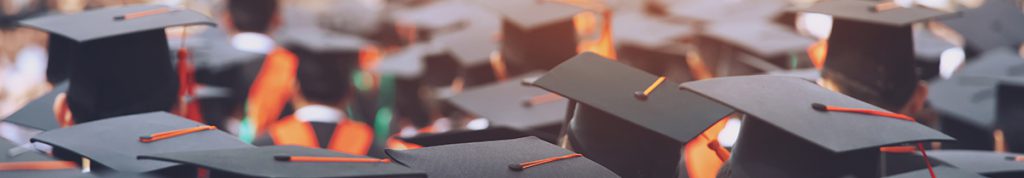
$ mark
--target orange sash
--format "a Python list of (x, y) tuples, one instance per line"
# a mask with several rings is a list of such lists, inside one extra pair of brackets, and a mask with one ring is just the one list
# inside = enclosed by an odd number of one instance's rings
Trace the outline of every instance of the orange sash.
[(246, 114), (251, 120), (257, 135), (264, 133), (268, 125), (277, 119), (285, 106), (290, 100), (292, 96), (296, 79), (296, 73), (298, 65), (298, 58), (291, 52), (283, 48), (276, 48), (268, 54), (262, 65), (260, 70), (253, 83), (248, 94), (246, 106)]
[[(686, 172), (692, 178), (712, 178), (716, 177), (719, 170), (725, 160), (722, 160), (723, 156), (727, 157), (728, 151), (724, 150), (722, 147), (712, 148), (707, 145), (712, 142), (717, 142), (717, 135), (725, 126), (728, 119), (726, 118), (716, 123), (703, 133), (706, 136), (698, 136), (686, 144), (684, 150), (686, 166)], [(720, 155), (721, 152), (727, 155)]]
[[(345, 120), (337, 124), (327, 149), (357, 155), (366, 155), (373, 142), (373, 130), (367, 125), (357, 121)], [(269, 133), (275, 145), (292, 145), (319, 148), (320, 143), (310, 123), (301, 121), (292, 116), (275, 123), (268, 128)]]

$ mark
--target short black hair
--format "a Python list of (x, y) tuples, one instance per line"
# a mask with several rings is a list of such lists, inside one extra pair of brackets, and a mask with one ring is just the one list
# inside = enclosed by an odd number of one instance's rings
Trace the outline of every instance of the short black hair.
[(234, 26), (238, 31), (245, 32), (252, 32), (265, 33), (269, 31), (271, 21), (278, 12), (278, 4), (277, 0), (227, 0), (227, 10)]
[(344, 101), (353, 88), (351, 76), (357, 59), (358, 53), (338, 52), (319, 52), (299, 47), (291, 46), (287, 48), (299, 58), (299, 63), (296, 77), (300, 89), (300, 93), (304, 96), (306, 100), (312, 103), (328, 105), (337, 105)]

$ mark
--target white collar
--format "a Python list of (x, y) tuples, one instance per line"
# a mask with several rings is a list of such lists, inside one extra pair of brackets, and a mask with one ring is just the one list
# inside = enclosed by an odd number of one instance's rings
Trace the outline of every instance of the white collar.
[(264, 34), (251, 32), (243, 32), (233, 35), (231, 38), (231, 43), (233, 47), (239, 50), (256, 53), (262, 54), (266, 54), (270, 52), (274, 48), (275, 44), (274, 40), (270, 37)]
[(330, 107), (322, 105), (310, 105), (300, 108), (295, 111), (295, 117), (301, 121), (309, 122), (330, 123), (338, 123), (346, 119), (345, 114), (341, 111), (337, 109)]

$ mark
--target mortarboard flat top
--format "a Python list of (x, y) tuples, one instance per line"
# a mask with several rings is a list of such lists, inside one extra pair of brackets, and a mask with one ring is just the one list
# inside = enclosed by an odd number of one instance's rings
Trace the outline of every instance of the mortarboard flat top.
[(818, 69), (812, 68), (808, 68), (810, 69), (801, 69), (782, 71), (773, 71), (768, 73), (768, 75), (781, 76), (794, 77), (807, 80), (813, 82), (815, 82), (821, 78), (821, 73)]
[[(521, 77), (490, 85), (477, 87), (463, 92), (449, 99), (448, 100), (456, 106), (469, 112), (492, 121), (492, 125), (505, 126), (521, 130), (529, 130), (552, 125), (560, 125), (564, 118), (568, 101), (561, 97), (540, 89), (522, 85), (520, 81), (522, 78), (539, 77), (540, 73), (525, 74)], [(534, 105), (525, 104), (535, 97), (547, 97), (542, 95), (551, 95), (558, 98)]]
[(426, 58), (430, 46), (426, 44), (421, 44), (417, 43), (406, 47), (397, 52), (384, 57), (375, 68), (376, 73), (389, 74), (404, 78), (412, 79), (420, 77), (425, 72), (426, 68), (424, 62), (424, 58)]
[(1024, 13), (1021, 12), (1019, 1), (1011, 0), (986, 0), (982, 6), (960, 12), (962, 15), (956, 18), (943, 19), (941, 22), (947, 25), (961, 34), (966, 41), (966, 45), (979, 52), (1004, 46), (1015, 46), (1024, 40), (1024, 28)]
[(831, 15), (836, 19), (845, 20), (849, 20), (872, 24), (891, 26), (902, 26), (932, 18), (952, 14), (952, 13), (920, 7), (913, 7), (905, 8), (897, 7), (892, 9), (879, 11), (874, 10), (874, 7), (880, 2), (856, 0), (831, 0), (817, 3), (810, 7), (802, 10), (806, 12), (820, 13)]
[(539, 87), (601, 110), (644, 128), (681, 142), (686, 142), (697, 136), (724, 116), (732, 112), (730, 108), (725, 107), (691, 92), (681, 92), (670, 82), (664, 82), (653, 88), (646, 100), (638, 99), (634, 94), (639, 91), (643, 91), (654, 83), (658, 77), (642, 71), (588, 52), (578, 55), (559, 65), (537, 80), (533, 84)]
[[(21, 21), (23, 25), (36, 28), (66, 37), (75, 41), (82, 42), (125, 34), (165, 28), (169, 26), (192, 25), (198, 24), (209, 25), (215, 25), (212, 19), (200, 13), (190, 10), (186, 10), (174, 9), (170, 7), (157, 5), (140, 5), (136, 6), (129, 6), (114, 8), (108, 8), (83, 12), (69, 15), (56, 15), (37, 18)], [(121, 20), (117, 20), (116, 17), (129, 15), (134, 13), (157, 12), (151, 10), (165, 8), (169, 11), (130, 19)]]
[(782, 13), (787, 6), (786, 2), (773, 0), (741, 1), (725, 1), (703, 0), (697, 1), (682, 1), (671, 4), (668, 8), (668, 12), (671, 16), (680, 17), (706, 22), (746, 21), (755, 20), (769, 20)]
[[(952, 167), (946, 166), (937, 166), (932, 168), (937, 176), (945, 177), (968, 178), (986, 178), (984, 176), (971, 172)], [(887, 176), (884, 178), (915, 178), (930, 177), (929, 169), (921, 169), (913, 171), (899, 174), (895, 175)]]
[(847, 96), (830, 91), (813, 83), (798, 78), (760, 75), (758, 76), (730, 77), (684, 83), (680, 88), (695, 92), (736, 109), (736, 110), (758, 118), (797, 137), (802, 138), (834, 153), (838, 153), (895, 144), (919, 141), (949, 141), (953, 138), (918, 123), (878, 116), (850, 113), (816, 111), (811, 105), (817, 103), (832, 106), (878, 110), (882, 109)]
[(419, 135), (407, 138), (400, 138), (404, 141), (423, 146), (432, 146), (453, 144), (475, 142), (490, 141), (497, 140), (510, 139), (531, 136), (531, 134), (524, 131), (514, 129), (507, 127), (498, 126), (480, 130), (465, 130), (451, 131), (442, 133), (426, 134)]
[(516, 164), (549, 158), (574, 154), (572, 152), (546, 142), (534, 137), (527, 137), (507, 140), (480, 142), (428, 147), (418, 149), (401, 151), (387, 150), (388, 156), (395, 161), (412, 168), (424, 170), (432, 177), (618, 177), (609, 170), (594, 162), (584, 157), (569, 158), (550, 162), (518, 171), (509, 169), (510, 164)]
[(429, 30), (435, 30), (442, 29), (454, 26), (461, 22), (465, 22), (470, 16), (469, 12), (479, 8), (480, 7), (460, 1), (437, 1), (409, 9), (404, 9), (393, 13), (395, 21), (416, 25), (417, 28), (421, 28)]
[(317, 149), (295, 146), (268, 146), (266, 147), (257, 147), (230, 149), (179, 152), (144, 155), (139, 156), (140, 159), (149, 159), (173, 162), (207, 168), (211, 170), (252, 177), (307, 177), (311, 178), (318, 177), (330, 178), (353, 177), (425, 177), (424, 172), (415, 170), (393, 163), (349, 163), (327, 162), (292, 162), (275, 160), (275, 156), (304, 156), (325, 157), (370, 158), (363, 156), (356, 156), (323, 149)]
[(521, 29), (531, 29), (551, 24), (562, 21), (572, 20), (572, 17), (585, 10), (579, 7), (559, 2), (540, 1), (536, 0), (476, 0), (475, 2), (489, 9), (497, 12), (507, 20), (511, 22)]
[(785, 55), (791, 52), (802, 52), (815, 41), (791, 31), (783, 26), (766, 22), (762, 23), (738, 22), (711, 23), (705, 31), (705, 35), (735, 46), (756, 56), (768, 58)]
[(938, 62), (941, 56), (942, 52), (948, 49), (953, 48), (957, 46), (944, 40), (937, 36), (930, 30), (921, 28), (922, 29), (914, 29), (913, 33), (914, 45), (914, 50), (915, 54), (919, 59), (923, 58), (929, 61)]
[(357, 35), (351, 34), (344, 34), (330, 31), (316, 27), (294, 27), (282, 32), (281, 42), (283, 45), (299, 47), (315, 52), (345, 52), (358, 53), (359, 49), (370, 42)]
[(1001, 80), (1024, 77), (1024, 60), (1017, 55), (1015, 50), (1008, 48), (992, 49), (981, 55), (975, 60), (967, 64), (950, 79), (931, 82), (928, 100), (937, 111), (953, 117), (983, 130), (994, 130), (997, 124), (997, 94), (995, 90)]
[(494, 25), (480, 25), (473, 25), (461, 30), (438, 36), (432, 40), (432, 43), (437, 43), (445, 50), (459, 63), (462, 68), (469, 68), (489, 63), (491, 53), (499, 49), (499, 42), (495, 39), (495, 35), (500, 31), (500, 26)]
[(173, 152), (236, 148), (245, 148), (251, 146), (222, 131), (214, 130), (199, 131), (148, 143), (141, 142), (140, 137), (162, 132), (197, 127), (203, 125), (165, 112), (151, 112), (104, 119), (91, 122), (78, 124), (71, 127), (52, 130), (40, 134), (32, 138), (32, 142), (41, 142), (70, 151), (118, 171), (131, 172), (147, 172), (175, 166), (176, 164), (166, 162), (136, 159), (137, 155)]
[(51, 91), (40, 97), (30, 102), (20, 109), (2, 121), (7, 122), (44, 131), (59, 128), (53, 109), (54, 103), (58, 94), (65, 92), (68, 88), (68, 82), (63, 82), (56, 85)]
[(989, 151), (971, 150), (935, 150), (926, 152), (930, 158), (937, 159), (964, 170), (988, 176), (997, 175), (1003, 175), (1008, 174), (1017, 177), (1024, 175), (1024, 162), (1012, 160), (1023, 155), (1022, 154), (1010, 153), (998, 153)]
[(615, 13), (613, 21), (613, 32), (616, 41), (624, 44), (637, 45), (644, 48), (653, 49), (661, 48), (666, 46), (672, 44), (674, 40), (679, 40), (694, 33), (694, 28), (685, 24), (668, 22), (655, 17), (651, 17), (639, 12), (623, 12), (621, 13)]
[[(32, 150), (15, 155), (10, 154), (9, 150), (13, 149), (18, 146), (3, 138), (0, 138), (0, 163), (17, 162), (44, 161), (55, 161), (55, 159), (49, 157), (42, 153)], [(0, 171), (0, 177), (21, 177), (30, 178), (37, 177), (41, 178), (64, 177), (71, 177), (73, 176), (82, 175), (81, 170), (76, 168), (74, 169), (46, 170), (38, 170)]]

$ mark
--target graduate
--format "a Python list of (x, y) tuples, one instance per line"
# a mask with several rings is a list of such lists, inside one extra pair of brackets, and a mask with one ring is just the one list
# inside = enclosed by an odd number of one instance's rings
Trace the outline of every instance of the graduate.
[(354, 93), (354, 88), (350, 81), (354, 63), (347, 59), (333, 57), (329, 54), (317, 53), (299, 48), (294, 49), (299, 58), (299, 64), (296, 75), (296, 82), (291, 101), (296, 109), (295, 113), (269, 125), (267, 135), (261, 137), (255, 141), (255, 145), (294, 145), (315, 148), (324, 148), (340, 152), (356, 155), (367, 155), (374, 145), (374, 133), (372, 128), (367, 124), (350, 117), (345, 111)]

